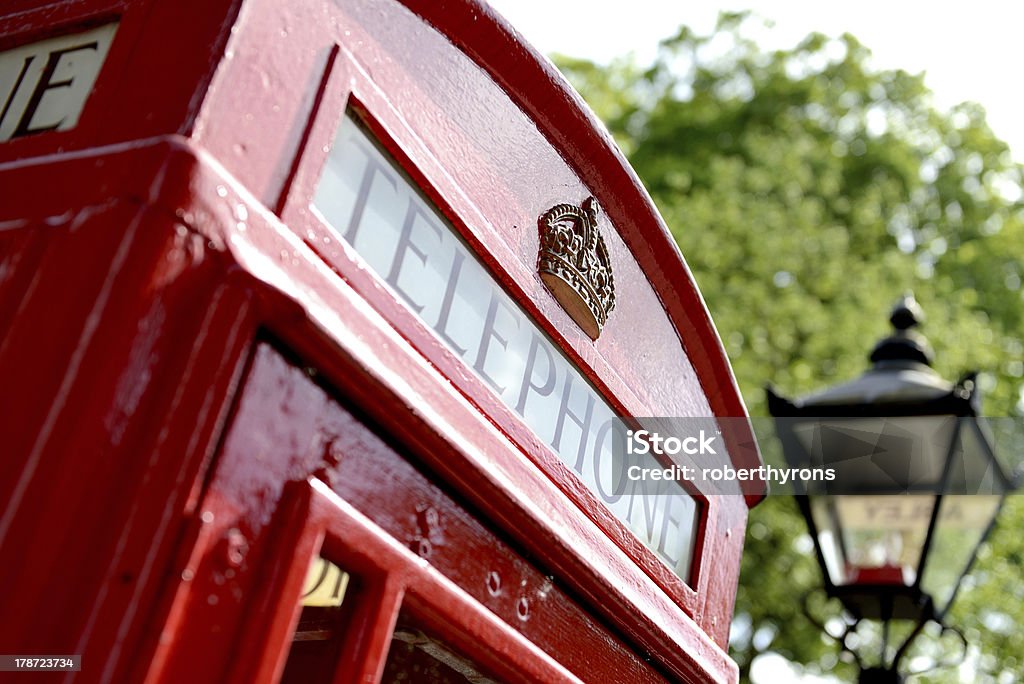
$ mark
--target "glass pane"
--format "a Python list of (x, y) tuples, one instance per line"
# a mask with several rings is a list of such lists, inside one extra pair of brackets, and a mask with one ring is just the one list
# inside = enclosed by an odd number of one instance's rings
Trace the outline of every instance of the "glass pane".
[(318, 556), (309, 568), (300, 600), (302, 609), (282, 678), (281, 683), (311, 683), (332, 681), (345, 629), (348, 610), (352, 603), (351, 598), (352, 588), (350, 575), (335, 564)]
[(425, 633), (404, 612), (400, 614), (393, 636), (381, 684), (497, 684), (497, 680), (488, 676), (471, 660), (458, 654), (439, 639)]
[(997, 513), (1002, 497), (994, 495), (952, 495), (943, 497), (938, 518), (922, 579), (922, 589), (933, 597), (937, 611), (941, 613), (950, 602), (961, 577), (966, 570), (991, 522)]
[(844, 535), (844, 543), (847, 553), (847, 572), (849, 581), (911, 585), (916, 579), (918, 564), (934, 506), (935, 497), (927, 495), (883, 495), (879, 496), (845, 496), (837, 499), (837, 511)]
[(819, 543), (834, 584), (843, 585), (855, 582), (911, 585), (916, 579), (917, 568), (935, 501), (935, 497), (923, 495), (875, 495), (866, 496), (814, 497), (811, 501), (812, 514), (819, 532)]
[(112, 23), (87, 31), (45, 39), (0, 52), (0, 92), (5, 104), (0, 109), (0, 142), (27, 135), (69, 130), (76, 126), (101, 72), (119, 24)]
[(836, 472), (835, 484), (828, 490), (837, 493), (899, 493), (909, 489), (920, 492), (938, 492), (958, 419), (946, 416), (926, 416), (922, 417), (877, 418), (848, 418), (793, 421), (792, 428), (797, 442), (805, 452), (807, 462), (791, 463), (795, 467), (833, 467)]
[(948, 478), (944, 491), (953, 494), (981, 494), (986, 495), (1001, 494), (1005, 488), (1005, 476), (992, 451), (990, 439), (982, 437), (982, 429), (990, 433), (988, 425), (980, 419), (966, 418), (960, 421), (959, 447), (953, 455)]
[(821, 496), (814, 496), (809, 498), (812, 516), (818, 533), (818, 541), (831, 582), (836, 585), (841, 585), (847, 582), (845, 570), (846, 564), (845, 555), (836, 526), (836, 515), (833, 497)]

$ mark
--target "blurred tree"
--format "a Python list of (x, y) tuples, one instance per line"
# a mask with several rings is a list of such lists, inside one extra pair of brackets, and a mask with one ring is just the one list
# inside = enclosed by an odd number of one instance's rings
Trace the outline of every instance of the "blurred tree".
[[(981, 107), (965, 103), (948, 112), (937, 111), (920, 75), (871, 69), (868, 50), (849, 34), (833, 40), (814, 33), (792, 50), (762, 51), (749, 36), (757, 23), (745, 14), (722, 14), (713, 35), (697, 35), (685, 26), (663, 43), (656, 64), (646, 69), (625, 58), (606, 67), (563, 57), (556, 61), (610, 129), (643, 180), (677, 240), (714, 315), (752, 416), (765, 416), (763, 385), (770, 381), (792, 396), (854, 376), (863, 370), (872, 344), (886, 332), (889, 307), (904, 290), (913, 290), (930, 318), (923, 329), (936, 349), (937, 370), (948, 378), (979, 367), (987, 415), (1019, 416), (1024, 410), (1020, 379), (1024, 372), (1024, 322), (1021, 311), (1024, 210), (1021, 200), (1022, 169), (988, 127)], [(837, 649), (802, 614), (799, 597), (822, 582), (803, 523), (791, 499), (773, 496), (753, 512), (747, 539), (731, 649), (747, 681), (756, 655), (772, 651), (812, 672), (832, 672), (851, 680), (852, 666), (836, 660)], [(986, 550), (960, 594), (951, 619), (975, 645), (968, 662), (978, 681), (1015, 681), (1024, 668), (1024, 539), (1016, 532), (1024, 523), (1023, 497), (1012, 497)], [(913, 665), (927, 665), (941, 655), (944, 645), (922, 640)], [(921, 676), (920, 682), (961, 681), (956, 668)], [(838, 615), (837, 606), (821, 606), (822, 614)]]

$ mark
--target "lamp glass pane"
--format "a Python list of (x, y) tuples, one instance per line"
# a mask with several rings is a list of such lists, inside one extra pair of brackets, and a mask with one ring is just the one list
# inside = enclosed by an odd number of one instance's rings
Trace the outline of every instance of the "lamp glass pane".
[(1005, 478), (993, 452), (990, 440), (981, 433), (988, 426), (975, 418), (963, 418), (960, 424), (959, 447), (953, 451), (948, 476), (944, 486), (944, 492), (951, 494), (1000, 494), (1004, 491)]
[(846, 584), (845, 567), (845, 558), (840, 540), (835, 512), (834, 497), (824, 496), (814, 496), (809, 498), (811, 513), (818, 536), (817, 540), (829, 578), (834, 585)]
[(928, 552), (921, 584), (923, 591), (931, 596), (938, 612), (943, 612), (951, 600), (963, 574), (967, 569), (998, 510), (1002, 497), (998, 495), (946, 495), (942, 500), (931, 545)]
[(877, 495), (847, 496), (816, 498), (811, 507), (819, 530), (819, 540), (829, 573), (836, 585), (874, 584), (912, 585), (917, 576), (918, 565), (936, 498), (928, 495)]
[(794, 467), (832, 467), (836, 473), (835, 483), (828, 490), (834, 493), (899, 493), (909, 491), (938, 492), (958, 419), (948, 416), (913, 416), (906, 417), (832, 418), (798, 422), (793, 425), (793, 432), (808, 461), (793, 463), (789, 452), (786, 456)]

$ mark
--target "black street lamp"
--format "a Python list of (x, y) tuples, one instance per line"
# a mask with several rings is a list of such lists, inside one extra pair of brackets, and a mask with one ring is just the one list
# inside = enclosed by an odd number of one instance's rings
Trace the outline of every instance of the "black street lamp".
[[(853, 619), (840, 639), (842, 646), (860, 660), (846, 639), (862, 620), (881, 621), (882, 639), (880, 666), (861, 669), (861, 682), (900, 682), (899, 666), (911, 643), (930, 620), (947, 629), (942, 621), (992, 524), (1012, 483), (994, 453), (987, 425), (979, 417), (980, 401), (973, 372), (954, 384), (943, 379), (931, 367), (933, 354), (925, 338), (914, 330), (924, 318), (917, 303), (910, 294), (898, 303), (891, 314), (892, 334), (878, 343), (869, 357), (873, 365), (855, 380), (791, 401), (768, 389), (768, 404), (787, 461), (792, 468), (831, 468), (836, 476), (831, 481), (806, 483), (797, 499), (813, 539), (828, 596), (839, 600)], [(888, 643), (890, 621), (907, 620), (913, 625), (904, 643), (890, 650)]]

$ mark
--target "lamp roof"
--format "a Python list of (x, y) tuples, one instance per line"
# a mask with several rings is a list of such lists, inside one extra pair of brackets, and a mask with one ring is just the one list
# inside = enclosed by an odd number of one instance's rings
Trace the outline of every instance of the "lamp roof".
[(934, 354), (926, 338), (914, 330), (924, 319), (924, 313), (911, 292), (907, 293), (894, 305), (889, 319), (894, 330), (876, 344), (870, 355), (871, 367), (853, 380), (788, 401), (770, 392), (770, 408), (773, 415), (812, 415), (832, 412), (839, 407), (854, 409), (851, 413), (871, 412), (871, 407), (878, 407), (883, 414), (900, 413), (902, 407), (908, 408), (907, 413), (952, 413), (956, 415), (973, 415), (974, 375), (967, 376), (959, 383), (953, 383), (941, 377), (931, 366)]
[(950, 394), (954, 389), (954, 385), (940, 376), (927, 365), (911, 361), (879, 361), (856, 379), (797, 399), (796, 403), (803, 407), (861, 404), (917, 403), (934, 400)]

